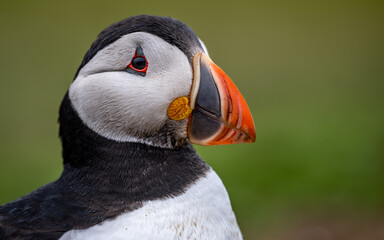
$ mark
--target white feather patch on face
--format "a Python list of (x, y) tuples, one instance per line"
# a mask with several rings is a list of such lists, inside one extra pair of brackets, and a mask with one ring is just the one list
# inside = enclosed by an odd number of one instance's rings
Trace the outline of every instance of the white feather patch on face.
[[(139, 142), (146, 142), (145, 138), (139, 136), (153, 135), (168, 121), (167, 110), (169, 105), (176, 97), (188, 96), (192, 82), (192, 68), (187, 57), (181, 50), (150, 33), (138, 32), (126, 35), (98, 52), (81, 70), (69, 90), (69, 96), (75, 109), (84, 123), (93, 130), (104, 137), (118, 141)], [(146, 76), (140, 76), (124, 71), (132, 59), (138, 46), (141, 47), (148, 62), (148, 68)], [(186, 132), (181, 134), (186, 136)]]
[(209, 56), (209, 55), (208, 51), (203, 41), (199, 38), (199, 40), (198, 38), (199, 42), (203, 49), (205, 53)]

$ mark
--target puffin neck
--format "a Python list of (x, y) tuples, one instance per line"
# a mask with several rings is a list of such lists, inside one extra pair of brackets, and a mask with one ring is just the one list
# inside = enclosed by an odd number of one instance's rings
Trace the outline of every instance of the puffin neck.
[[(179, 195), (200, 178), (205, 176), (209, 172), (210, 168), (197, 154), (190, 143), (176, 149), (169, 149), (151, 146), (140, 143), (118, 142), (104, 138), (93, 131), (84, 124), (73, 109), (67, 93), (60, 108), (60, 135), (63, 147), (64, 171), (58, 181), (65, 185), (76, 185), (81, 188), (84, 193), (90, 192), (95, 193), (106, 189), (115, 193), (113, 199), (122, 199), (131, 203), (159, 199)], [(97, 198), (105, 194), (99, 194)]]

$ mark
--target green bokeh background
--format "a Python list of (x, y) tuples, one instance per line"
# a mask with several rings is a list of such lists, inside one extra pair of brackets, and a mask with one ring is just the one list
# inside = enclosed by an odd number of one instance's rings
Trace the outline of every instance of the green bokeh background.
[[(234, 81), (243, 94), (253, 114), (257, 131), (257, 143), (210, 147), (196, 147), (197, 151), (219, 174), (227, 188), (237, 217), (246, 239), (289, 239), (300, 226), (314, 223), (334, 234), (327, 223), (335, 221), (358, 226), (373, 222), (384, 229), (384, 210), (384, 6), (383, 1), (152, 1), (0, 1), (0, 204), (13, 200), (57, 178), (62, 170), (61, 149), (58, 133), (58, 107), (86, 50), (99, 32), (113, 22), (138, 14), (151, 14), (174, 17), (188, 24), (206, 44), (211, 57)], [(360, 231), (357, 227), (344, 227), (350, 231)]]

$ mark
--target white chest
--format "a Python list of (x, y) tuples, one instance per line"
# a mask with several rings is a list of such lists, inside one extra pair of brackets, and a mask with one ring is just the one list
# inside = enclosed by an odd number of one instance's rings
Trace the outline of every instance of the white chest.
[(106, 221), (100, 224), (84, 230), (72, 230), (65, 233), (60, 239), (63, 240), (84, 240), (88, 239), (97, 240), (147, 240), (151, 239), (164, 240), (174, 239), (227, 240), (243, 239), (231, 207), (228, 195), (225, 188), (220, 179), (212, 169), (206, 177), (201, 179), (191, 187), (182, 195), (172, 198), (147, 202), (140, 209), (121, 215), (114, 219)]

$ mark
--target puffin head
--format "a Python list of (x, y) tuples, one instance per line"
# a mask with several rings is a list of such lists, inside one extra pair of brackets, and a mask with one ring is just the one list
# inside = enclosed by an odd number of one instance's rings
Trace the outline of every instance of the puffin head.
[(213, 145), (255, 141), (255, 129), (251, 114), (244, 99), (230, 78), (210, 59), (203, 43), (188, 26), (172, 18), (142, 15), (129, 18), (116, 23), (101, 32), (86, 54), (69, 89), (68, 95), (72, 107), (85, 125), (99, 135), (118, 142), (138, 142), (165, 148), (175, 148), (184, 145), (188, 138), (191, 143), (202, 145)]

